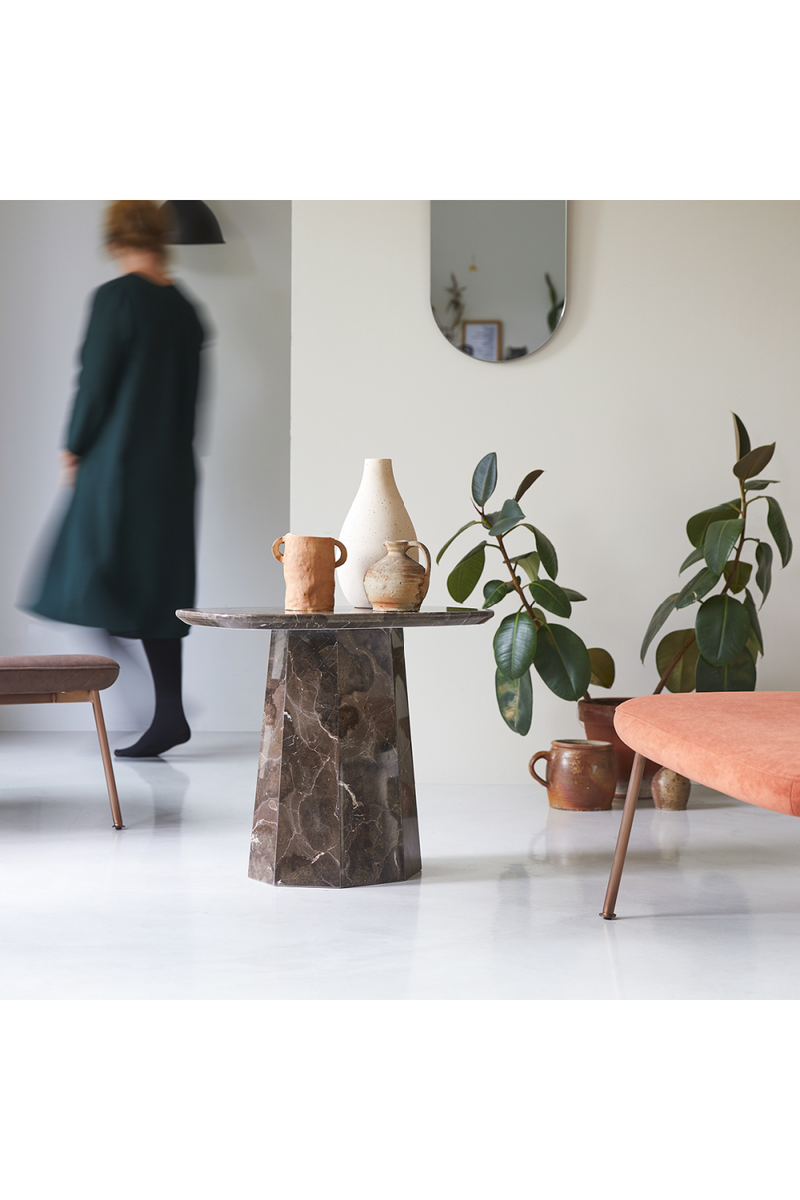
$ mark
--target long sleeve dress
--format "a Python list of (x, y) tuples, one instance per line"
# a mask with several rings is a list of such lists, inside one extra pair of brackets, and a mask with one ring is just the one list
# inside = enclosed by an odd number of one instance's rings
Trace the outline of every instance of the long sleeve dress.
[(195, 465), (193, 445), (203, 330), (195, 308), (176, 285), (161, 286), (135, 273), (128, 273), (96, 289), (81, 357), (81, 371), (66, 438), (66, 447), (81, 458), (73, 495), (46, 567), (38, 597), (28, 608), (34, 613), (68, 623), (103, 628), (114, 634), (144, 638), (170, 638), (186, 635), (190, 628), (175, 616), (175, 609), (195, 605)]

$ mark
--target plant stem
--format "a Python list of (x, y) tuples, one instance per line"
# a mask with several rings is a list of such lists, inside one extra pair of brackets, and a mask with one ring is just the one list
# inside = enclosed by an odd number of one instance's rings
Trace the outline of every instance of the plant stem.
[(508, 556), (504, 546), (502, 535), (493, 535), (495, 537), (512, 580), (513, 585), (519, 596), (527, 612), (533, 621), (537, 629), (540, 627), (541, 623), (537, 618), (534, 612), (533, 607), (525, 595), (516, 575), (513, 565)]

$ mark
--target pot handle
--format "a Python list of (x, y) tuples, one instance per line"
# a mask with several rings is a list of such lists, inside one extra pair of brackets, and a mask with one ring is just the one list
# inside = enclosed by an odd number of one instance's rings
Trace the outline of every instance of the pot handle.
[(529, 766), (529, 771), (532, 777), (543, 786), (548, 787), (548, 784), (546, 780), (541, 778), (535, 771), (534, 765), (539, 759), (544, 758), (549, 762), (551, 751), (543, 751), (538, 752), (530, 759)]
[(408, 547), (417, 547), (424, 553), (427, 565), (425, 572), (425, 580), (429, 579), (431, 568), (431, 559), (429, 551), (425, 545), (418, 541), (408, 541)]
[(283, 543), (288, 535), (283, 535), (276, 539), (272, 547), (272, 552), (275, 559), (282, 564), (283, 561), (283, 555), (278, 548)]
[(343, 543), (336, 539), (332, 539), (335, 547), (338, 547), (341, 552), (341, 556), (334, 563), (334, 569), (335, 569), (342, 565), (347, 559), (347, 550)]

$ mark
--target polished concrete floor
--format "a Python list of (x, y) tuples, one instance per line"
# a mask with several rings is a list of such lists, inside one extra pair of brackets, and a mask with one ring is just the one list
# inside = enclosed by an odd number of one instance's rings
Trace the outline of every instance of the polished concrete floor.
[[(599, 918), (620, 812), (577, 814), (549, 810), (542, 790), (522, 781), (518, 787), (418, 787), (423, 864), (422, 876), (402, 884), (339, 891), (273, 888), (247, 879), (247, 862), (258, 747), (258, 735), (204, 734), (160, 760), (115, 764), (126, 829), (113, 831), (95, 734), (0, 733), (0, 1000), (258, 1001), (303, 1000), (795, 1000), (800, 996), (800, 822), (695, 787), (686, 813), (658, 812), (646, 801), (637, 813), (614, 923)], [(127, 743), (126, 734), (111, 734), (111, 746)]]

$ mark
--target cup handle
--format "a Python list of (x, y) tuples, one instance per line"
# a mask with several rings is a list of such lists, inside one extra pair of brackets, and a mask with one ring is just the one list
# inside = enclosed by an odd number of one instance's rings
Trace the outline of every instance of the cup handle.
[(341, 552), (340, 558), (334, 562), (334, 569), (335, 569), (342, 565), (347, 559), (347, 550), (343, 543), (334, 538), (333, 540), (335, 547), (338, 547)]
[(278, 548), (284, 542), (287, 535), (283, 535), (276, 539), (272, 547), (272, 552), (275, 559), (282, 564), (283, 561), (283, 555)]
[(539, 751), (530, 759), (529, 766), (529, 771), (532, 777), (543, 786), (548, 787), (548, 783), (536, 773), (534, 765), (539, 759), (544, 758), (549, 762), (551, 751)]
[(409, 547), (417, 547), (424, 553), (427, 564), (425, 574), (425, 580), (429, 579), (431, 568), (431, 560), (429, 551), (425, 545), (418, 541), (409, 541)]

